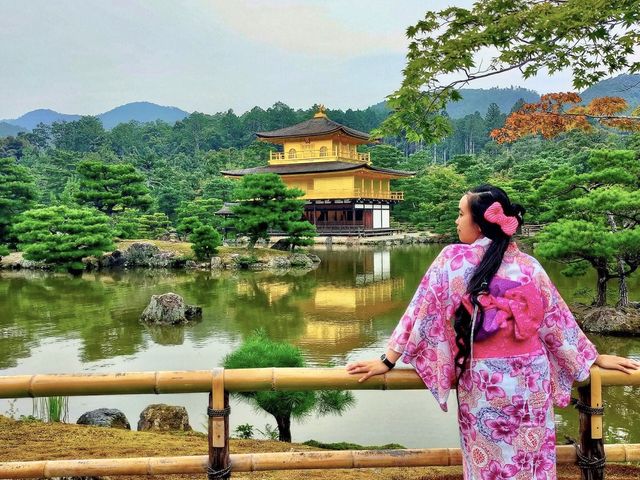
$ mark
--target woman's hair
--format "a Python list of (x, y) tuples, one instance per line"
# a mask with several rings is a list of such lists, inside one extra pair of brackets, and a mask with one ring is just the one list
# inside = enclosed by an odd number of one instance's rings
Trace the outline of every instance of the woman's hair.
[[(488, 286), (501, 265), (506, 250), (512, 237), (504, 233), (499, 224), (489, 222), (484, 216), (486, 210), (495, 202), (499, 202), (506, 216), (515, 216), (518, 221), (518, 227), (522, 226), (525, 209), (520, 205), (511, 203), (505, 191), (492, 185), (484, 184), (472, 189), (467, 193), (469, 206), (474, 223), (479, 226), (482, 234), (492, 240), (481, 261), (475, 269), (467, 287), (467, 291), (473, 305), (479, 307), (473, 334), (474, 338), (482, 327), (484, 319), (484, 311), (478, 300), (478, 294), (488, 291)], [(466, 364), (470, 356), (471, 334), (471, 315), (462, 303), (455, 313), (454, 329), (456, 334), (455, 340), (459, 350), (455, 358), (456, 369), (458, 372), (456, 378), (456, 387), (466, 369)]]

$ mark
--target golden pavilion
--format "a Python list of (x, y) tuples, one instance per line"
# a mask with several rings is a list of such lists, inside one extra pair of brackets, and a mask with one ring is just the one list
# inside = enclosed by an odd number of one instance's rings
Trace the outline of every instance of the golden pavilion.
[(415, 175), (411, 172), (371, 166), (370, 154), (358, 152), (357, 146), (373, 142), (369, 135), (330, 120), (321, 106), (313, 118), (295, 125), (276, 130), (256, 133), (259, 140), (283, 146), (280, 152), (271, 152), (268, 166), (220, 172), (226, 177), (235, 178), (257, 173), (277, 173), (289, 188), (298, 188), (304, 191), (305, 208), (304, 213), (305, 219), (316, 226), (319, 235), (377, 235), (391, 233), (390, 222), (390, 210), (392, 205), (403, 200), (403, 192), (391, 191), (390, 180)]

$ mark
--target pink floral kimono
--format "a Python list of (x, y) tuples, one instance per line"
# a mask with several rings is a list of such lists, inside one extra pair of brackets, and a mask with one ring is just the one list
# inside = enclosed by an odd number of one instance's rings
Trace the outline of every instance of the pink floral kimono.
[[(507, 249), (502, 264), (489, 286), (489, 294), (479, 296), (485, 312), (483, 326), (473, 344), (471, 365), (461, 379), (458, 391), (458, 419), (463, 457), (464, 478), (468, 480), (556, 479), (554, 406), (568, 406), (573, 381), (586, 379), (597, 354), (596, 349), (577, 325), (572, 314), (538, 261), (523, 252), (512, 242)], [(403, 355), (403, 362), (412, 364), (444, 411), (450, 390), (455, 383), (454, 357), (457, 350), (452, 322), (456, 310), (461, 303), (471, 312), (471, 304), (465, 292), (468, 281), (492, 240), (482, 237), (471, 244), (456, 244), (445, 247), (427, 271), (406, 311), (391, 337), (389, 347)]]

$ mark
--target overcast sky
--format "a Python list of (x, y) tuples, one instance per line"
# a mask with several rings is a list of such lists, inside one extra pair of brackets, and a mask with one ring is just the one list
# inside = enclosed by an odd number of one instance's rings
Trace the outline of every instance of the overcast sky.
[[(0, 0), (0, 118), (14, 118), (37, 108), (49, 108), (63, 113), (98, 114), (125, 103), (144, 100), (187, 110), (213, 113), (231, 108), (240, 114), (256, 105), (266, 108), (281, 100), (294, 108), (304, 108), (316, 103), (323, 103), (330, 108), (364, 108), (382, 100), (399, 86), (406, 53), (406, 28), (422, 18), (426, 10), (445, 8), (445, 2), (431, 0)], [(473, 83), (472, 87), (523, 86), (542, 92), (570, 90), (569, 75), (541, 76), (524, 82), (515, 72)], [(454, 0), (450, 4), (469, 6), (472, 1)]]

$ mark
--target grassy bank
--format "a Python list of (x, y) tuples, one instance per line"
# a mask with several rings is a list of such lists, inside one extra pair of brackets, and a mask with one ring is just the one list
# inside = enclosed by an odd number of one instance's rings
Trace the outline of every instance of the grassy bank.
[[(197, 432), (162, 433), (138, 432), (67, 424), (17, 421), (0, 416), (0, 461), (24, 461), (54, 459), (75, 459), (156, 456), (206, 455), (207, 450), (206, 436)], [(327, 480), (339, 478), (346, 480), (425, 480), (437, 479), (461, 480), (461, 467), (433, 467), (429, 468), (408, 468), (333, 470), (317, 470), (276, 472), (234, 473), (232, 479), (272, 480), (290, 480), (302, 478), (306, 480)], [(230, 447), (232, 453), (283, 452), (321, 450), (310, 446), (263, 440), (246, 440), (232, 439)], [(635, 479), (640, 478), (640, 466), (607, 466), (607, 478), (611, 480)], [(565, 480), (580, 478), (577, 467), (560, 466), (558, 479)], [(174, 475), (154, 478), (176, 479), (202, 478), (202, 475)], [(113, 477), (118, 478), (139, 478), (135, 477)]]
[[(193, 257), (193, 251), (189, 242), (176, 242), (157, 240), (140, 239), (138, 240), (124, 240), (117, 243), (115, 247), (119, 250), (126, 250), (134, 243), (148, 243), (157, 246), (161, 251), (170, 252), (183, 257)], [(257, 247), (252, 251), (245, 247), (238, 247), (224, 246), (218, 248), (217, 256), (223, 256), (235, 254), (245, 255), (252, 254), (261, 260), (267, 260), (271, 258), (291, 254), (287, 252), (266, 248)]]

